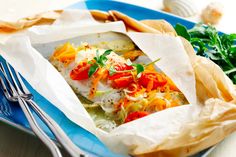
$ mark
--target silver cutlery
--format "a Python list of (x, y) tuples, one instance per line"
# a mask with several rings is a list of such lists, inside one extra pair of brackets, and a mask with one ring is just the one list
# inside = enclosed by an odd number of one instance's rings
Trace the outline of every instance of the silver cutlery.
[[(12, 72), (11, 74), (10, 68), (9, 71), (9, 72), (11, 75), (13, 83), (14, 81), (15, 87), (13, 85), (10, 81), (7, 76), (7, 74), (2, 64), (2, 62), (0, 68), (4, 77), (8, 84), (9, 88), (9, 90), (7, 87), (2, 77), (0, 77), (0, 81), (3, 88), (4, 94), (7, 99), (7, 100), (17, 102), (15, 101), (19, 102), (19, 104), (27, 119), (33, 131), (39, 138), (49, 149), (54, 157), (62, 157), (61, 153), (59, 149), (56, 145), (46, 134), (39, 126), (34, 118), (32, 113), (31, 112), (29, 107), (24, 99), (27, 96), (23, 95), (19, 94), (21, 93), (17, 91), (18, 85), (17, 86), (15, 79), (13, 82)], [(8, 65), (8, 69), (9, 67)], [(22, 97), (24, 96), (24, 98)]]
[[(7, 64), (7, 69), (9, 72), (10, 79), (11, 79), (14, 85), (14, 87), (12, 84), (7, 76), (7, 75), (6, 71), (4, 67), (1, 62), (0, 69), (4, 76), (10, 87), (10, 94), (2, 78), (1, 80), (0, 80), (4, 90), (4, 93), (7, 99), (14, 102), (18, 101), (24, 110), (23, 110), (26, 115), (28, 115), (27, 119), (32, 122), (32, 130), (37, 134), (38, 133), (39, 138), (49, 147), (53, 155), (57, 156), (61, 156), (59, 150), (49, 137), (44, 137), (44, 135), (47, 136), (41, 129), (37, 124), (35, 120), (32, 120), (33, 118), (32, 114), (29, 109), (28, 105), (30, 105), (33, 109), (41, 118), (52, 132), (55, 136), (58, 141), (72, 157), (85, 157), (85, 153), (76, 146), (69, 138), (57, 123), (45, 112), (33, 101), (33, 96), (29, 91), (22, 80), (20, 75), (19, 74), (19, 73), (14, 70), (11, 69), (8, 63)], [(15, 75), (14, 77), (13, 72), (14, 71)]]

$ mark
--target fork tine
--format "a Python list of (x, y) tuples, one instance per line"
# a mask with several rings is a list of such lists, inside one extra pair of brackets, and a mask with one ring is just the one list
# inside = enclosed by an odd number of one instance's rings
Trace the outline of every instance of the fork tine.
[(6, 72), (4, 67), (2, 63), (0, 63), (0, 69), (2, 73), (6, 75)]
[(10, 99), (11, 95), (8, 90), (2, 78), (0, 78), (0, 82), (2, 87), (3, 87), (3, 92), (6, 98), (9, 99)]
[(19, 87), (19, 86), (16, 80), (10, 67), (9, 63), (6, 63), (7, 67), (8, 70), (11, 78), (13, 82), (15, 87), (16, 87), (17, 92), (21, 95), (23, 95), (23, 94), (20, 88)]
[(22, 93), (23, 94), (19, 93), (19, 94), (21, 94), (21, 96), (27, 99), (29, 99), (33, 98), (33, 96), (27, 88), (24, 83), (22, 79), (21, 78), (20, 74), (13, 68), (11, 68), (14, 73), (16, 74), (16, 78), (14, 77), (13, 76), (13, 80), (14, 78), (17, 79), (18, 83), (17, 82), (18, 87)]
[[(17, 92), (14, 87), (11, 83), (7, 76), (6, 70), (5, 69), (2, 63), (0, 63), (0, 67), (1, 71), (2, 72), (4, 77), (5, 77), (5, 79), (7, 82), (10, 88), (11, 94), (12, 92), (12, 96), (15, 97), (17, 96)], [(3, 87), (5, 87), (7, 93), (8, 91), (9, 96), (11, 96), (9, 93), (8, 89), (5, 84), (3, 80), (4, 79), (1, 79), (1, 83)]]
[(21, 86), (25, 94), (30, 94), (29, 90), (28, 90), (23, 81), (21, 77), (17, 71), (15, 71), (16, 75)]
[(4, 64), (0, 63), (0, 70), (4, 73), (3, 65)]

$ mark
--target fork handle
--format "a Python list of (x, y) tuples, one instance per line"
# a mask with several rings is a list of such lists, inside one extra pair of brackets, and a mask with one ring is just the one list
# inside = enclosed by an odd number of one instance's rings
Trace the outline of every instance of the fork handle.
[(18, 99), (17, 97), (20, 106), (22, 109), (33, 131), (40, 139), (50, 150), (53, 156), (54, 157), (62, 157), (61, 153), (58, 147), (57, 146), (46, 134), (38, 125), (31, 112), (29, 107), (24, 99), (19, 96), (18, 95)]
[(50, 129), (55, 136), (56, 138), (59, 142), (66, 150), (72, 157), (85, 157), (85, 153), (74, 144), (69, 138), (58, 124), (45, 112), (31, 99), (30, 100), (26, 100), (31, 106), (34, 110), (42, 119), (45, 123)]

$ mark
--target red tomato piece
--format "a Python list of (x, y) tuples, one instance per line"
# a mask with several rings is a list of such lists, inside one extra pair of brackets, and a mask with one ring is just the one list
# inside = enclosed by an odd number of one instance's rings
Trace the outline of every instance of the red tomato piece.
[(79, 64), (70, 72), (70, 76), (72, 80), (84, 80), (89, 78), (88, 73), (91, 66), (92, 65), (87, 63), (87, 62), (83, 62)]
[[(133, 82), (133, 77), (131, 73), (132, 72), (121, 72), (117, 73), (113, 74), (115, 75), (109, 76), (110, 81), (111, 79), (112, 81), (112, 86), (115, 88), (125, 88), (129, 86), (129, 84)], [(131, 66), (126, 65), (128, 64), (118, 64), (114, 66), (114, 69), (117, 71), (119, 71), (130, 70), (134, 68)]]
[(129, 84), (133, 82), (133, 76), (131, 75), (127, 76), (120, 77), (118, 78), (113, 80), (112, 86), (115, 88), (124, 88), (129, 86)]
[(140, 85), (136, 83), (133, 83), (129, 85), (128, 88), (128, 90), (131, 92), (128, 94), (133, 94), (141, 90), (141, 86)]
[(148, 85), (150, 81), (153, 81), (153, 84), (152, 89), (156, 89), (158, 87), (164, 86), (167, 82), (166, 78), (161, 74), (153, 72), (145, 72), (147, 73), (143, 73), (139, 79), (139, 83), (144, 87), (147, 88)]
[(118, 64), (114, 66), (114, 69), (118, 71), (128, 70), (132, 70), (133, 68), (133, 67), (126, 64)]
[[(118, 65), (114, 65), (114, 69), (117, 71), (131, 70), (134, 68), (131, 66), (126, 65), (128, 64), (116, 64)], [(114, 74), (111, 76), (109, 76), (109, 79), (112, 80), (125, 76), (129, 76), (132, 74), (128, 72), (123, 72), (125, 73), (118, 73)]]
[(132, 74), (130, 73), (117, 73), (115, 74), (111, 75), (113, 76), (109, 76), (110, 81), (111, 80), (113, 80), (123, 77), (128, 76), (132, 76)]
[(149, 113), (145, 111), (136, 111), (131, 113), (126, 117), (125, 122), (125, 123), (138, 119), (146, 116), (150, 114)]

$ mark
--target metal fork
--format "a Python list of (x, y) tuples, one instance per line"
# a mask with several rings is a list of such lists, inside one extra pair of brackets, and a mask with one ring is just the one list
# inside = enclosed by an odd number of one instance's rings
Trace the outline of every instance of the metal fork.
[[(16, 88), (15, 90), (16, 90), (17, 95), (12, 95), (9, 99), (9, 95), (8, 98), (9, 100), (14, 101), (19, 101), (23, 100), (33, 108), (33, 109), (41, 118), (49, 128), (52, 132), (61, 145), (65, 148), (70, 155), (74, 157), (85, 157), (85, 153), (76, 146), (69, 138), (57, 123), (46, 113), (33, 101), (33, 96), (29, 91), (27, 88), (19, 75), (19, 73), (14, 70), (14, 71), (16, 75), (16, 78), (14, 76), (12, 71), (8, 63), (7, 64), (7, 68), (9, 72), (11, 78)], [(1, 66), (1, 71), (3, 72), (7, 82), (11, 82), (7, 79), (7, 75), (1, 62), (0, 68)], [(5, 95), (7, 94), (6, 90), (4, 93), (6, 93)], [(1, 82), (3, 84), (2, 79)], [(3, 87), (4, 89), (7, 87)], [(55, 148), (54, 149), (51, 148), (53, 151)], [(17, 81), (18, 80), (17, 82), (16, 80), (17, 77)], [(11, 92), (14, 93), (14, 92), (15, 91)], [(19, 84), (17, 83), (18, 82), (19, 82)], [(54, 145), (53, 148), (55, 145), (54, 143)]]
[[(26, 117), (33, 131), (39, 138), (49, 149), (54, 157), (62, 157), (62, 156), (59, 149), (56, 145), (45, 133), (39, 126), (34, 118), (32, 113), (31, 113), (30, 109), (25, 100), (25, 98), (29, 98), (25, 96), (27, 95), (23, 95), (23, 93), (17, 91), (17, 87), (15, 80), (13, 81), (16, 87), (16, 88), (15, 88), (7, 77), (7, 74), (1, 62), (1, 70), (9, 86), (9, 90), (8, 89), (2, 77), (0, 77), (0, 81), (3, 88), (4, 94), (6, 98), (10, 101), (14, 101), (14, 102), (18, 101), (20, 106)], [(11, 75), (12, 75), (11, 71), (9, 71)], [(8, 67), (9, 69), (9, 66)], [(9, 91), (10, 90), (10, 93)]]

